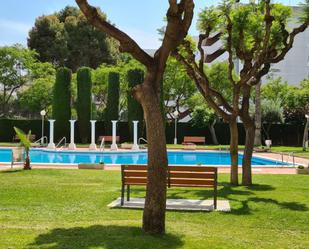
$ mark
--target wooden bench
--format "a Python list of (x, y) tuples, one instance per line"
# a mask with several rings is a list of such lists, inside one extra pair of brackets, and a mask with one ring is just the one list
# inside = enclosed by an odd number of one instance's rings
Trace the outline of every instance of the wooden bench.
[(205, 137), (193, 136), (185, 136), (183, 142), (184, 146), (186, 144), (198, 143), (201, 143), (205, 144)]
[[(99, 136), (98, 141), (100, 144), (103, 138), (104, 138), (104, 142), (107, 142), (112, 143), (112, 136)], [(119, 143), (120, 139), (120, 136), (116, 136), (116, 143)]]
[[(168, 169), (167, 180), (167, 184), (168, 188), (175, 187), (198, 187), (213, 188), (214, 196), (214, 209), (218, 208), (217, 207), (217, 167), (189, 166), (169, 166)], [(125, 187), (127, 191), (127, 201), (130, 201), (130, 186), (135, 185), (147, 185), (147, 166), (143, 165), (122, 165), (121, 168), (122, 183), (121, 194), (121, 207), (124, 203)]]
[[(36, 138), (36, 135), (32, 134), (31, 134), (29, 138), (30, 142), (34, 142)], [(12, 139), (14, 143), (15, 142), (20, 141), (20, 138), (16, 135), (12, 137), (14, 138)], [(28, 135), (27, 136), (28, 138)]]

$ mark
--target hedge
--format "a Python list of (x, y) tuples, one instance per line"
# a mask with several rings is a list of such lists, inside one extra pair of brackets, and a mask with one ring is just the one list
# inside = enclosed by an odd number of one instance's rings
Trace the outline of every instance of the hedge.
[(77, 110), (77, 114), (79, 125), (79, 136), (82, 143), (86, 143), (89, 142), (90, 132), (89, 133), (90, 127), (90, 123), (92, 108), (92, 88), (91, 69), (86, 67), (82, 67), (84, 68), (80, 68), (77, 72), (77, 105), (76, 103)]
[(67, 134), (69, 133), (70, 125), (68, 120), (72, 119), (71, 118), (71, 81), (72, 73), (70, 69), (63, 67), (57, 70), (56, 76), (56, 80), (53, 91), (52, 115), (54, 120), (56, 120), (55, 125), (55, 140), (65, 136), (68, 138)]
[(106, 134), (111, 135), (112, 131), (111, 130), (111, 120), (118, 120), (119, 118), (119, 110), (120, 80), (120, 76), (118, 72), (110, 72), (108, 76), (108, 89), (107, 104), (105, 114), (105, 119), (104, 119), (107, 123), (108, 125), (104, 128), (106, 128)]
[[(304, 127), (303, 125), (281, 124), (276, 124), (272, 126), (270, 133), (274, 145), (297, 146), (301, 146)], [(41, 120), (20, 120), (0, 119), (0, 142), (11, 142), (15, 133), (12, 127), (16, 126), (26, 132), (30, 130), (40, 139), (41, 133)], [(180, 144), (183, 140), (184, 136), (206, 136), (206, 144), (212, 144), (210, 132), (208, 128), (198, 128), (194, 127), (189, 123), (178, 123), (178, 140)], [(229, 144), (229, 128), (227, 123), (218, 123), (215, 127), (219, 143), (222, 144)], [(133, 142), (129, 135), (129, 127), (128, 122), (118, 122), (118, 134), (120, 137), (120, 142)], [(173, 143), (174, 135), (174, 122), (166, 123), (166, 134), (168, 143)], [(96, 136), (107, 135), (104, 131), (107, 125), (105, 121), (98, 121), (96, 124)], [(240, 144), (244, 144), (245, 134), (244, 129), (242, 124), (238, 124)], [(48, 137), (49, 127), (47, 120), (45, 123), (45, 133)], [(77, 121), (75, 135), (79, 129), (79, 124)], [(76, 137), (76, 143), (81, 143), (80, 138)], [(69, 137), (69, 133), (67, 133), (65, 137)]]
[(127, 96), (128, 110), (128, 121), (130, 138), (132, 139), (133, 137), (133, 125), (132, 121), (134, 120), (138, 120), (139, 122), (139, 136), (143, 136), (144, 122), (143, 111), (142, 107), (139, 102), (135, 100), (131, 93), (131, 89), (140, 84), (143, 83), (144, 79), (144, 71), (140, 69), (136, 68), (138, 69), (131, 69), (127, 71), (128, 92)]

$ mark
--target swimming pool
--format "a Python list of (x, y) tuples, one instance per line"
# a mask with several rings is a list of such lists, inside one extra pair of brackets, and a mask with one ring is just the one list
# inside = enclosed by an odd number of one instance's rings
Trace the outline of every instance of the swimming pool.
[[(117, 165), (122, 164), (147, 164), (147, 151), (130, 152), (132, 151), (124, 152), (86, 152), (50, 151), (42, 149), (32, 149), (30, 153), (31, 161), (32, 163), (53, 164), (68, 164), (91, 163), (98, 163), (103, 162), (106, 164), (113, 164)], [(228, 166), (230, 165), (230, 156), (228, 152), (215, 152), (193, 151), (168, 151), (168, 160), (170, 165), (194, 165), (201, 164), (205, 165)], [(286, 163), (282, 164), (282, 162), (274, 160), (257, 157), (253, 157), (252, 161), (252, 165), (256, 167), (261, 167), (266, 166), (273, 167), (286, 165)], [(11, 162), (11, 149), (0, 149), (0, 162)], [(240, 153), (239, 158), (239, 162), (241, 163), (243, 157)]]

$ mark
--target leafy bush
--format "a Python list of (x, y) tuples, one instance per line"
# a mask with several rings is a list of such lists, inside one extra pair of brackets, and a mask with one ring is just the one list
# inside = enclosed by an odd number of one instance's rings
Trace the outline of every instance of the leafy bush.
[(55, 125), (55, 135), (56, 139), (65, 136), (69, 135), (69, 121), (71, 118), (71, 80), (72, 74), (70, 69), (63, 67), (57, 70), (56, 76), (56, 80), (53, 91), (53, 95), (52, 114), (53, 118), (56, 120)]
[(143, 126), (142, 124), (143, 120), (143, 111), (142, 107), (139, 102), (135, 100), (131, 93), (132, 88), (144, 82), (144, 71), (140, 69), (136, 68), (134, 69), (129, 69), (127, 72), (128, 92), (127, 96), (128, 110), (128, 122), (129, 130), (131, 138), (133, 137), (133, 133), (132, 129), (133, 125), (132, 121), (134, 120), (138, 120), (139, 122), (139, 126), (140, 128), (139, 130), (140, 132)]
[(92, 86), (91, 69), (86, 67), (82, 67), (84, 68), (80, 68), (77, 72), (77, 106), (76, 104), (77, 110), (78, 123), (79, 129), (79, 133), (82, 143), (86, 143), (89, 141), (90, 127), (90, 123), (92, 108)]
[(120, 76), (118, 72), (110, 72), (108, 76), (108, 91), (107, 104), (105, 113), (106, 131), (107, 134), (111, 134), (111, 120), (118, 120), (119, 116), (119, 102), (120, 80)]

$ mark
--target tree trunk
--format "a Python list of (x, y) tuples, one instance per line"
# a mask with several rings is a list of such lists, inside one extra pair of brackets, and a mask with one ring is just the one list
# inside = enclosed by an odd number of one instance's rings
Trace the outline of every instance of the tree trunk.
[(252, 168), (251, 163), (253, 152), (254, 145), (255, 131), (254, 121), (252, 120), (244, 122), (245, 132), (246, 134), (245, 147), (242, 164), (242, 185), (247, 186), (253, 185), (252, 184)]
[(261, 146), (262, 144), (261, 130), (262, 128), (262, 118), (261, 99), (261, 82), (259, 82), (256, 86), (256, 90), (255, 107), (255, 128), (256, 126), (255, 132), (254, 145), (257, 146)]
[(214, 119), (214, 120), (209, 126), (210, 134), (211, 132), (212, 141), (214, 145), (218, 145), (219, 144), (217, 138), (214, 126), (215, 126), (216, 122), (216, 119)]
[(148, 88), (145, 84), (141, 103), (143, 107), (146, 124), (146, 128), (148, 145), (148, 176), (147, 187), (143, 219), (143, 228), (146, 233), (155, 234), (163, 234), (165, 231), (165, 220), (166, 198), (166, 191), (167, 169), (168, 163), (167, 158), (166, 141), (165, 130), (162, 113), (161, 111), (160, 100), (148, 84)]
[(30, 159), (29, 155), (27, 155), (25, 161), (24, 166), (24, 170), (31, 170)]
[(237, 122), (236, 117), (229, 122), (230, 132), (230, 150), (231, 162), (231, 166), (230, 181), (232, 185), (238, 185), (238, 133)]
[(306, 143), (308, 143), (308, 136), (309, 122), (309, 118), (307, 118), (306, 124), (304, 129), (303, 140), (303, 151), (307, 150), (306, 149)]

